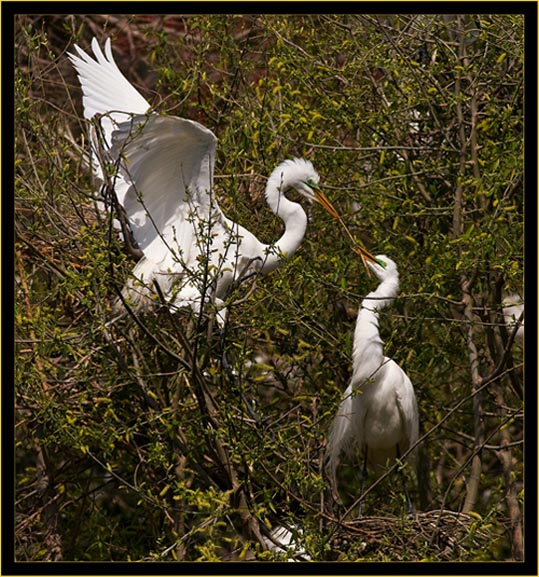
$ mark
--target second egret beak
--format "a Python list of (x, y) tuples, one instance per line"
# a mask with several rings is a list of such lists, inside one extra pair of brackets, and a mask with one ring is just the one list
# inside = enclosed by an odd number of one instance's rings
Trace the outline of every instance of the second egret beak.
[(367, 265), (367, 262), (377, 263), (386, 268), (384, 264), (379, 262), (371, 253), (361, 246), (358, 243), (351, 233), (340, 215), (320, 189), (316, 188), (314, 191), (314, 199), (318, 202), (335, 218), (340, 222), (348, 236), (354, 245), (353, 250), (361, 256), (363, 263), (370, 277), (370, 270)]

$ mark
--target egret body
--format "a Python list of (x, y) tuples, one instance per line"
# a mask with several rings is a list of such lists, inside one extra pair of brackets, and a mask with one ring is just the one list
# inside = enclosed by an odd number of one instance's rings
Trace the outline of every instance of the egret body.
[[(353, 347), (353, 374), (330, 430), (327, 451), (327, 468), (335, 497), (337, 497), (337, 467), (341, 453), (352, 455), (357, 449), (364, 461), (363, 482), (367, 466), (379, 472), (405, 453), (418, 439), (418, 411), (414, 389), (410, 379), (396, 362), (384, 355), (382, 340), (379, 333), (379, 311), (391, 303), (399, 291), (399, 278), (396, 264), (384, 255), (377, 255), (377, 262), (367, 264), (381, 282), (375, 291), (369, 293), (363, 301), (357, 316)], [(385, 263), (385, 267), (379, 265), (380, 261)]]

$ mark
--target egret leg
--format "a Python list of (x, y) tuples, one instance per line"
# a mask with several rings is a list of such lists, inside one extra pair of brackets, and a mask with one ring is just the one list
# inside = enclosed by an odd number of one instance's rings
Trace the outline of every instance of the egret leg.
[[(413, 516), (415, 515), (416, 511), (414, 506), (407, 488), (405, 475), (401, 467), (399, 467), (399, 474), (401, 475), (403, 486), (404, 493), (406, 498), (408, 511), (408, 515)], [(401, 460), (400, 459), (400, 449), (397, 444), (397, 459)]]
[(248, 412), (259, 427), (261, 423), (261, 420), (259, 416), (248, 399), (239, 386), (237, 382), (236, 375), (228, 359), (225, 348), (226, 332), (226, 322), (220, 329), (221, 355), (221, 363), (227, 375), (235, 390), (239, 389), (239, 393), (242, 400), (246, 407)]
[[(239, 389), (239, 388), (234, 371), (227, 358), (226, 352), (223, 347), (222, 357), (221, 359), (222, 365), (225, 370), (230, 381), (233, 385), (235, 389)], [(248, 412), (255, 422), (256, 422), (257, 426), (261, 424), (260, 418), (258, 414), (255, 410), (250, 402), (241, 389), (239, 391), (240, 396), (246, 407)]]
[(363, 465), (361, 473), (360, 497), (358, 509), (358, 518), (362, 518), (363, 500), (363, 494), (365, 481), (367, 474), (367, 449), (365, 448), (364, 450)]

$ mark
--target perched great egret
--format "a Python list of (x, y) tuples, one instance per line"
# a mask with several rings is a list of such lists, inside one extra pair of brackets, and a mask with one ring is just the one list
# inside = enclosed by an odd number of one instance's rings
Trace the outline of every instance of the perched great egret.
[[(213, 300), (221, 312), (218, 318), (222, 324), (225, 313), (223, 301), (231, 284), (251, 271), (270, 272), (296, 251), (306, 232), (307, 217), (302, 207), (286, 198), (285, 193), (293, 188), (310, 201), (316, 201), (342, 223), (339, 215), (319, 188), (319, 176), (309, 161), (299, 158), (282, 162), (270, 175), (266, 188), (266, 200), (272, 211), (285, 222), (285, 232), (275, 243), (267, 245), (259, 241), (254, 234), (226, 217), (221, 211), (214, 195), (213, 176), (217, 140), (214, 134), (199, 123), (182, 118), (151, 113), (150, 105), (121, 72), (114, 60), (109, 39), (105, 42), (104, 55), (95, 37), (91, 42), (95, 60), (75, 44), (78, 55), (68, 54), (77, 72), (83, 92), (84, 118), (93, 120), (91, 140), (100, 164), (93, 167), (97, 176), (103, 179), (113, 166), (111, 181), (118, 201), (125, 211), (133, 236), (143, 254), (122, 292), (125, 299), (135, 309), (155, 303), (155, 281), (171, 309), (188, 306), (197, 312), (208, 300)], [(358, 248), (364, 260), (374, 259), (366, 250)]]
[[(417, 441), (419, 428), (417, 403), (413, 386), (407, 375), (396, 362), (384, 355), (383, 344), (379, 332), (379, 311), (390, 304), (399, 291), (399, 279), (397, 265), (385, 255), (377, 255), (377, 263), (367, 264), (381, 282), (376, 290), (368, 294), (363, 301), (357, 317), (353, 347), (353, 374), (330, 430), (326, 456), (326, 464), (334, 496), (338, 500), (338, 487), (336, 471), (341, 453), (352, 455), (357, 448), (363, 460), (361, 494), (368, 465), (379, 472), (402, 455)], [(380, 265), (380, 261), (385, 263), (385, 267)]]

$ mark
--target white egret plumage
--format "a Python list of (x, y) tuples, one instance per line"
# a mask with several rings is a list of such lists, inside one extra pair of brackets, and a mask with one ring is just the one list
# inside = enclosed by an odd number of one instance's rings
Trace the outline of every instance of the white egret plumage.
[(367, 264), (381, 282), (378, 287), (364, 298), (357, 316), (353, 347), (353, 373), (331, 427), (326, 454), (326, 464), (334, 496), (338, 499), (337, 467), (342, 453), (352, 455), (357, 449), (364, 463), (362, 474), (362, 491), (367, 466), (379, 472), (399, 458), (417, 441), (419, 428), (417, 403), (412, 383), (401, 367), (393, 360), (384, 355), (383, 344), (379, 332), (379, 311), (391, 303), (399, 292), (399, 279), (397, 265), (385, 255), (377, 255), (377, 262)]
[(511, 294), (513, 295), (508, 295), (504, 298), (502, 303), (504, 320), (509, 331), (514, 331), (518, 323), (518, 328), (516, 328), (515, 339), (522, 346), (524, 339), (524, 317), (523, 319), (524, 305), (523, 300), (521, 296), (517, 294)]
[(279, 525), (272, 530), (271, 534), (271, 538), (263, 538), (268, 550), (277, 552), (288, 553), (287, 562), (295, 562), (299, 560), (310, 561), (311, 557), (306, 553), (300, 542), (303, 531), (292, 525), (288, 528)]
[[(267, 182), (265, 197), (270, 209), (284, 221), (285, 231), (275, 243), (265, 245), (252, 233), (223, 215), (214, 195), (213, 178), (217, 139), (211, 131), (195, 121), (152, 113), (150, 105), (121, 72), (114, 60), (108, 38), (103, 53), (95, 37), (91, 43), (95, 59), (75, 45), (76, 54), (68, 54), (79, 76), (83, 94), (84, 118), (93, 121), (91, 139), (99, 161), (93, 168), (97, 176), (105, 181), (112, 167), (112, 175), (109, 180), (119, 203), (125, 212), (133, 236), (143, 254), (121, 294), (134, 310), (155, 303), (155, 281), (171, 309), (188, 306), (197, 311), (211, 299), (221, 311), (220, 322), (224, 317), (224, 299), (231, 284), (249, 271), (270, 272), (295, 252), (303, 238), (307, 227), (307, 217), (302, 207), (284, 196), (292, 188), (310, 201), (317, 201), (331, 214), (342, 222), (338, 214), (318, 187), (319, 177), (310, 161), (298, 158), (282, 162), (272, 173)], [(360, 249), (363, 260), (374, 258), (366, 251)]]

